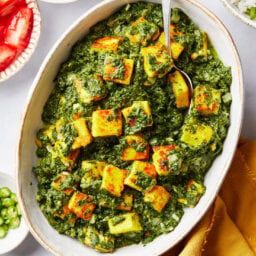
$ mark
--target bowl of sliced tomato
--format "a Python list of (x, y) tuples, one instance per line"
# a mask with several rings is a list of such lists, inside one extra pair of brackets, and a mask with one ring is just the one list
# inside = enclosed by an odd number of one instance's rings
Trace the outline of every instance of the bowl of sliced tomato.
[(28, 61), (35, 49), (39, 39), (41, 28), (41, 19), (40, 14), (36, 0), (0, 0), (0, 82), (4, 81), (9, 78), (22, 68), (27, 61)]

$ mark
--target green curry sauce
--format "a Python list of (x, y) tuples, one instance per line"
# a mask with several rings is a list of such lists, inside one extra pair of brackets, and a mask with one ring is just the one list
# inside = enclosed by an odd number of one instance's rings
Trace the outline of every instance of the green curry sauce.
[[(184, 212), (184, 207), (194, 207), (204, 193), (204, 177), (216, 156), (220, 154), (229, 125), (231, 71), (229, 67), (225, 67), (212, 46), (205, 32), (201, 31), (180, 9), (173, 9), (171, 18), (174, 30), (172, 41), (180, 44), (183, 50), (174, 61), (176, 65), (187, 73), (192, 80), (195, 91), (192, 110), (188, 115), (188, 107), (177, 107), (177, 96), (174, 92), (175, 80), (172, 84), (167, 73), (172, 73), (171, 58), (165, 56), (166, 62), (160, 62), (154, 54), (143, 56), (142, 49), (160, 44), (160, 38), (163, 31), (161, 5), (142, 2), (128, 4), (110, 17), (92, 27), (86, 37), (74, 46), (68, 59), (61, 67), (55, 81), (56, 86), (45, 105), (42, 116), (44, 126), (39, 130), (36, 138), (37, 146), (38, 165), (33, 169), (38, 181), (37, 201), (48, 222), (62, 234), (68, 235), (101, 252), (112, 252), (114, 249), (136, 243), (146, 244), (162, 234), (172, 231), (179, 222)], [(157, 171), (157, 175), (153, 176), (145, 172), (137, 172), (137, 178), (133, 184), (141, 189), (136, 189), (125, 180), (120, 186), (121, 196), (114, 195), (105, 184), (109, 179), (104, 176), (108, 171), (98, 165), (96, 169), (90, 169), (84, 161), (91, 160), (90, 164), (101, 163), (105, 166), (110, 166), (128, 177), (133, 171), (133, 160), (124, 160), (123, 153), (128, 146), (137, 153), (145, 156), (136, 161), (149, 163), (151, 167), (166, 169), (165, 175)], [(121, 118), (122, 127), (118, 130), (116, 135), (91, 136), (92, 131), (97, 124), (98, 119), (93, 120), (93, 113), (97, 110), (113, 110), (106, 118), (105, 122), (117, 123)], [(93, 44), (100, 38), (118, 38), (117, 48), (105, 47)], [(150, 114), (141, 106), (133, 107), (126, 118), (120, 111), (132, 106), (134, 102), (148, 102), (150, 109)], [(127, 75), (124, 58), (134, 61), (129, 84), (122, 84)], [(161, 193), (151, 197), (153, 189), (161, 187), (167, 197), (162, 209), (156, 208), (160, 201), (164, 201)], [(75, 121), (83, 119), (88, 129), (86, 134), (81, 135)], [(169, 146), (163, 158), (159, 150), (160, 146)], [(140, 143), (133, 138), (129, 142), (126, 135), (139, 135)], [(80, 136), (83, 142), (75, 146), (74, 141)], [(150, 66), (147, 73), (145, 66), (147, 59)], [(124, 200), (124, 194), (133, 200)], [(85, 143), (86, 136), (92, 139)], [(108, 65), (113, 72), (106, 71)], [(158, 159), (154, 160), (159, 151)], [(154, 71), (154, 75), (148, 76)]]

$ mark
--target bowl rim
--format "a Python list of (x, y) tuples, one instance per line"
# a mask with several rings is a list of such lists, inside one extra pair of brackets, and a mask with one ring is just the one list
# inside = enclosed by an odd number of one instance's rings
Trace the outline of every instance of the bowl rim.
[(8, 79), (22, 69), (29, 60), (33, 54), (38, 44), (41, 33), (41, 16), (37, 1), (38, 0), (26, 0), (26, 5), (33, 10), (33, 27), (28, 45), (16, 59), (4, 70), (0, 72), (0, 84)]
[[(31, 233), (35, 238), (44, 248), (48, 250), (52, 253), (59, 256), (64, 256), (64, 255), (51, 246), (41, 237), (40, 233), (35, 230), (23, 203), (24, 200), (21, 192), (21, 188), (19, 185), (19, 179), (20, 159), (19, 159), (21, 148), (22, 139), (24, 124), (30, 104), (29, 103), (33, 96), (38, 83), (43, 72), (51, 57), (59, 45), (74, 28), (88, 15), (106, 4), (117, 1), (118, 0), (104, 0), (91, 8), (79, 17), (73, 22), (56, 42), (48, 53), (43, 62), (40, 68), (28, 93), (27, 99), (24, 110), (23, 115), (20, 121), (20, 127), (18, 139), (16, 156), (15, 167), (17, 194), (22, 204), (20, 205), (22, 213)], [(213, 193), (209, 196), (209, 199), (205, 205), (204, 210), (200, 212), (197, 217), (194, 221), (194, 225), (190, 226), (185, 232), (174, 241), (172, 245), (167, 246), (157, 253), (160, 255), (169, 250), (184, 238), (195, 226), (199, 222), (203, 216), (207, 211), (213, 202), (214, 199), (217, 195), (226, 174), (232, 162), (233, 158), (235, 152), (242, 126), (243, 115), (244, 105), (244, 93), (243, 80), (242, 67), (239, 55), (234, 41), (230, 33), (224, 24), (215, 14), (202, 4), (194, 0), (188, 0), (186, 1), (195, 6), (205, 13), (209, 18), (213, 20), (225, 36), (229, 42), (234, 56), (236, 67), (235, 73), (237, 73), (238, 81), (238, 87), (242, 89), (240, 90), (241, 106), (239, 127), (238, 124), (236, 129), (237, 133), (237, 136), (233, 143), (234, 147), (230, 152), (230, 159), (226, 163), (225, 167), (223, 168), (224, 176), (221, 180), (219, 180), (217, 185), (218, 189)], [(155, 0), (147, 0), (152, 2)], [(132, 0), (134, 2), (138, 1), (136, 0)], [(139, 1), (144, 1), (142, 0), (138, 0)]]
[(238, 10), (239, 9), (228, 1), (226, 0), (221, 0), (224, 5), (234, 16), (238, 18), (246, 24), (254, 28), (256, 28), (256, 20), (252, 20), (245, 14), (244, 14)]
[[(14, 250), (15, 249), (21, 244), (22, 244), (25, 239), (27, 236), (29, 232), (29, 228), (27, 227), (26, 226), (26, 230), (25, 230), (21, 239), (18, 243), (11, 247), (6, 250), (2, 251), (0, 251), (0, 254), (4, 254)], [(17, 195), (17, 189), (16, 182), (15, 178), (11, 175), (5, 172), (1, 171), (0, 172), (0, 177), (4, 177), (4, 179), (6, 179), (12, 182), (13, 184), (14, 189), (15, 187), (15, 191), (14, 191)], [(22, 218), (24, 218), (24, 221), (25, 219), (22, 214)], [(19, 208), (21, 204), (18, 202), (19, 204)], [(18, 228), (19, 230), (19, 227)]]

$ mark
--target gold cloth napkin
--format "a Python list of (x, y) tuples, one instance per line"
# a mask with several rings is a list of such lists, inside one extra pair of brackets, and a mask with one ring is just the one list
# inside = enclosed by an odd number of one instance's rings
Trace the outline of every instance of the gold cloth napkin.
[(256, 256), (256, 141), (241, 140), (236, 151), (232, 164), (223, 184), (218, 196), (201, 221), (195, 227), (184, 240), (162, 256)]

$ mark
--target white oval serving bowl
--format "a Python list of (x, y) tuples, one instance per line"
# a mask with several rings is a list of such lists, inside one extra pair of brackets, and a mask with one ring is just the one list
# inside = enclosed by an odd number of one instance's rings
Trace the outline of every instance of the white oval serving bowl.
[(27, 6), (33, 10), (33, 15), (34, 19), (33, 22), (33, 26), (30, 39), (28, 46), (24, 50), (6, 69), (1, 72), (0, 73), (0, 82), (2, 82), (6, 80), (15, 74), (20, 70), (21, 70), (24, 65), (28, 62), (34, 51), (38, 43), (40, 37), (41, 29), (41, 18), (37, 2), (37, 0), (26, 0), (26, 2)]
[[(25, 218), (21, 217), (21, 222), (19, 227), (15, 229), (9, 229), (7, 236), (4, 239), (0, 239), (0, 255), (11, 251), (20, 245), (23, 241), (29, 232), (24, 219)], [(8, 187), (12, 192), (16, 193), (16, 190), (15, 181), (12, 177), (5, 173), (1, 172), (0, 173), (0, 188), (3, 187)]]
[(238, 8), (238, 7), (233, 4), (231, 4), (229, 0), (221, 0), (223, 3), (227, 8), (234, 16), (238, 18), (245, 23), (255, 28), (256, 28), (256, 20), (251, 20), (249, 16), (241, 12)]
[[(99, 21), (108, 17), (125, 3), (137, 1), (135, 0), (108, 0), (101, 3), (90, 10), (81, 17), (72, 25), (55, 45), (49, 53), (40, 70), (29, 93), (28, 99), (21, 127), (16, 167), (17, 182), (18, 194), (22, 207), (23, 214), (26, 219), (31, 232), (38, 241), (47, 249), (56, 255), (76, 256), (81, 255), (99, 256), (101, 254), (81, 244), (76, 240), (60, 234), (50, 226), (38, 207), (36, 200), (37, 183), (35, 176), (32, 172), (32, 167), (36, 165), (36, 158), (35, 153), (36, 147), (34, 140), (36, 133), (42, 124), (41, 115), (44, 105), (48, 97), (54, 86), (53, 81), (61, 64), (69, 55), (71, 47), (88, 32), (90, 27)], [(175, 0), (174, 5), (184, 10), (193, 20), (199, 27), (207, 32), (220, 57), (226, 66), (231, 66), (233, 79), (231, 90), (233, 100), (231, 108), (231, 123), (222, 153), (214, 162), (207, 174), (205, 180), (206, 192), (196, 207), (192, 209), (186, 209), (182, 220), (173, 232), (159, 237), (146, 246), (140, 245), (133, 245), (116, 250), (112, 255), (138, 255), (143, 256), (160, 255), (180, 241), (195, 225), (199, 221), (215, 198), (231, 163), (233, 155), (235, 151), (241, 127), (243, 111), (243, 86), (241, 66), (239, 58), (231, 36), (218, 18), (208, 10), (194, 0), (181, 1)], [(160, 0), (154, 0), (153, 2), (160, 3)]]

